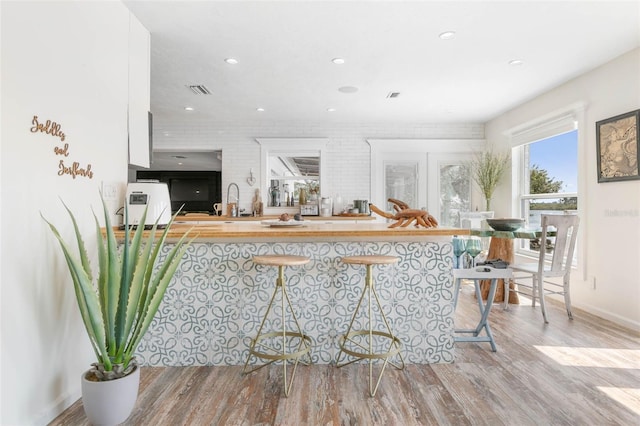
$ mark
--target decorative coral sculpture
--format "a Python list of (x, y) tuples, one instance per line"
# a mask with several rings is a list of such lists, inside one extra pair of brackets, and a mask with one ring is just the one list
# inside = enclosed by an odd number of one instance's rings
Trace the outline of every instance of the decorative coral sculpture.
[(380, 209), (373, 204), (369, 204), (371, 210), (379, 215), (396, 221), (389, 226), (389, 228), (406, 227), (413, 223), (417, 227), (434, 228), (438, 226), (437, 220), (425, 210), (409, 208), (409, 205), (402, 201), (391, 198), (387, 200), (394, 205), (393, 207), (396, 212), (395, 214), (388, 213)]

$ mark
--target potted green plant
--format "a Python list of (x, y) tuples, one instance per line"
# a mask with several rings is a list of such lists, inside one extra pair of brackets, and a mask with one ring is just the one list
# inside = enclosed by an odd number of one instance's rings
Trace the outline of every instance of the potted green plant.
[(64, 241), (56, 227), (44, 218), (60, 244), (70, 272), (80, 313), (97, 359), (90, 370), (82, 374), (82, 398), (85, 412), (92, 424), (118, 424), (126, 420), (135, 406), (139, 382), (139, 371), (134, 355), (136, 349), (157, 311), (169, 284), (189, 244), (185, 242), (188, 232), (171, 249), (161, 264), (158, 258), (177, 213), (173, 216), (160, 237), (156, 241), (157, 221), (144, 240), (143, 236), (147, 213), (146, 208), (133, 235), (128, 223), (128, 213), (125, 208), (125, 239), (119, 244), (116, 240), (104, 199), (102, 199), (105, 224), (104, 236), (94, 212), (94, 217), (97, 236), (98, 276), (94, 277), (86, 247), (75, 217), (68, 207), (63, 203), (71, 218), (78, 246), (78, 254)]
[(486, 202), (486, 210), (490, 211), (490, 203), (495, 189), (502, 178), (507, 168), (510, 157), (509, 152), (501, 153), (497, 153), (490, 149), (476, 153), (473, 159), (470, 163), (471, 176), (479, 187), (485, 198)]

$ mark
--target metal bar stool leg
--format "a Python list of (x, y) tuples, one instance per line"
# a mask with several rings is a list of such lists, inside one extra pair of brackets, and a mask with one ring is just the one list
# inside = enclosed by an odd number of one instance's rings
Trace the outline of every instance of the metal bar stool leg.
[[(370, 295), (372, 293), (376, 300), (377, 305), (379, 308), (381, 315), (383, 321), (389, 334), (395, 337), (388, 322), (387, 318), (383, 311), (382, 306), (375, 287), (371, 273), (369, 270), (370, 282)], [(396, 368), (400, 370), (404, 368), (404, 361), (401, 350), (398, 353), (401, 365), (398, 365), (390, 361), (388, 362)], [(390, 345), (395, 345), (398, 349), (400, 348), (399, 343), (397, 343), (395, 339), (390, 340)], [(370, 268), (367, 269), (371, 269), (371, 264)]]
[(252, 369), (248, 370), (247, 369), (250, 360), (252, 356), (257, 357), (255, 348), (259, 341), (259, 338), (262, 334), (262, 330), (270, 312), (275, 298), (278, 292), (278, 287), (276, 286), (270, 300), (268, 305), (267, 310), (262, 320), (257, 333), (256, 338), (252, 339), (250, 344), (249, 351), (249, 355), (246, 360), (244, 366), (243, 370), (243, 374), (248, 374), (252, 372), (256, 371), (276, 361), (276, 359), (274, 359), (269, 362), (265, 364), (260, 365)]
[[(285, 397), (289, 395), (294, 379), (297, 367), (300, 362), (306, 365), (311, 363), (310, 351), (311, 347), (311, 338), (304, 334), (295, 313), (293, 306), (286, 290), (286, 284), (284, 276), (284, 267), (288, 265), (298, 265), (306, 263), (310, 260), (299, 256), (277, 256), (255, 256), (254, 261), (259, 264), (278, 266), (278, 275), (275, 288), (255, 338), (250, 341), (249, 352), (242, 373), (247, 375), (279, 360), (283, 361), (283, 385)], [(275, 299), (279, 292), (281, 297), (280, 309), (282, 325), (282, 330), (263, 333), (265, 323), (270, 314)], [(249, 363), (252, 357), (267, 360), (263, 364), (248, 370)], [(288, 307), (292, 321), (295, 325), (295, 329), (291, 331), (287, 329), (286, 311)], [(281, 338), (280, 346), (267, 344), (273, 338)], [(289, 378), (287, 370), (287, 363), (291, 360), (294, 365)], [(293, 339), (299, 339), (297, 346), (293, 348), (288, 344)], [(301, 359), (305, 356), (308, 356), (308, 363)]]
[[(372, 259), (368, 259), (364, 256), (358, 256), (351, 258), (343, 258), (344, 263), (366, 264), (366, 276), (363, 290), (346, 332), (340, 339), (340, 350), (336, 359), (336, 367), (340, 368), (362, 359), (367, 359), (369, 364), (369, 393), (371, 397), (375, 396), (387, 365), (390, 364), (400, 370), (404, 369), (404, 360), (401, 353), (401, 342), (393, 333), (385, 314), (379, 297), (375, 289), (372, 270), (374, 264), (378, 264)], [(365, 308), (362, 303), (367, 296), (367, 328), (363, 330), (353, 330), (353, 324), (361, 308)], [(374, 330), (373, 315), (374, 301), (387, 331), (380, 331)], [(374, 343), (374, 337), (385, 339), (389, 345), (384, 352), (375, 352)], [(375, 359), (382, 359), (383, 363), (379, 374), (374, 379), (373, 366)], [(383, 264), (396, 262), (397, 258), (389, 258), (381, 256), (371, 256)], [(368, 341), (365, 345), (356, 338), (360, 336), (368, 336)], [(400, 363), (392, 363), (391, 358), (397, 354), (399, 357)], [(351, 361), (346, 361), (346, 355), (353, 357)]]
[[(358, 358), (354, 358), (353, 360), (340, 364), (342, 356), (346, 356), (346, 352), (342, 350), (344, 344), (346, 339), (346, 336), (350, 336), (351, 334), (354, 321), (355, 321), (357, 312), (359, 311), (366, 294), (366, 286), (364, 290), (361, 295), (353, 315), (352, 316), (349, 325), (345, 334), (341, 337), (340, 350), (337, 357), (336, 362), (337, 367), (341, 367), (358, 361)], [(357, 345), (365, 349), (356, 342), (353, 342)]]

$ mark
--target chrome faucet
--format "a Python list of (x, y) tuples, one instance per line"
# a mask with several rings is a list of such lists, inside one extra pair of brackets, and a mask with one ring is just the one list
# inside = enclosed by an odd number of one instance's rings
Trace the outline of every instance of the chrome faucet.
[(227, 204), (231, 203), (230, 202), (230, 197), (229, 193), (232, 186), (235, 186), (237, 195), (237, 197), (235, 197), (236, 201), (236, 207), (234, 212), (232, 209), (231, 216), (234, 217), (238, 217), (239, 215), (239, 188), (237, 184), (235, 183), (231, 183), (228, 185), (227, 194)]

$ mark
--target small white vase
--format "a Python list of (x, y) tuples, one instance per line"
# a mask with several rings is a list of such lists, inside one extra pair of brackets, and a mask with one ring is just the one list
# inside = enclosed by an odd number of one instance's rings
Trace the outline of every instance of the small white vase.
[(88, 371), (84, 372), (81, 377), (82, 387), (82, 399), (85, 413), (91, 424), (96, 425), (113, 426), (123, 423), (129, 416), (133, 410), (137, 399), (140, 379), (140, 368), (136, 367), (132, 373), (122, 378), (114, 380), (97, 382), (87, 380), (86, 377)]

